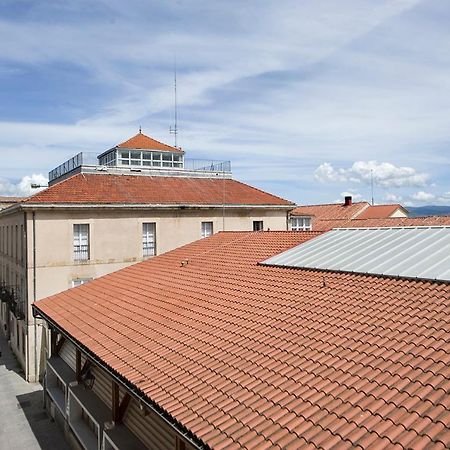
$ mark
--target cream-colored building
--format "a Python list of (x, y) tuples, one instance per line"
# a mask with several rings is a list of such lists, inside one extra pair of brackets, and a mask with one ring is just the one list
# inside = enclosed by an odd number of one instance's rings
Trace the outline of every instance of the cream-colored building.
[[(33, 319), (31, 305), (34, 301), (55, 294), (93, 279), (223, 230), (232, 231), (287, 230), (289, 211), (294, 207), (292, 203), (232, 179), (229, 163), (212, 161), (188, 161), (181, 150), (158, 142), (140, 133), (132, 139), (105, 152), (93, 163), (81, 153), (51, 172), (49, 188), (12, 206), (0, 211), (0, 319), (2, 328), (10, 340), (11, 346), (22, 365), (29, 381), (37, 381), (44, 358), (41, 349), (42, 328), (40, 321)], [(67, 299), (70, 306), (70, 290)]]

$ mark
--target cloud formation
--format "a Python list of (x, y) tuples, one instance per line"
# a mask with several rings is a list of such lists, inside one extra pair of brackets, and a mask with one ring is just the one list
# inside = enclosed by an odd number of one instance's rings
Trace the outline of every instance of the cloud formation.
[[(5, 179), (0, 179), (0, 196), (26, 197), (36, 193), (44, 189), (48, 182), (48, 178), (41, 174), (33, 174), (24, 176), (19, 182), (15, 183)], [(43, 186), (39, 188), (32, 188), (31, 185), (33, 184), (38, 185)]]
[[(350, 189), (354, 178), (360, 193), (367, 198), (367, 167), (357, 167), (350, 173), (340, 173), (338, 167), (348, 167), (350, 161), (389, 161), (395, 169), (415, 167), (417, 174), (400, 174), (400, 187), (383, 173), (377, 186), (418, 191), (426, 186), (423, 176), (426, 172), (442, 191), (450, 191), (448, 176), (439, 169), (450, 163), (448, 118), (450, 114), (450, 28), (450, 10), (435, 0), (343, 0), (335, 3), (325, 0), (310, 2), (260, 0), (257, 11), (250, 0), (207, 3), (194, 0), (163, 2), (132, 0), (45, 2), (0, 0), (0, 154), (5, 156), (0, 167), (0, 176), (12, 183), (28, 174), (48, 171), (79, 151), (100, 152), (131, 136), (141, 123), (144, 131), (162, 141), (173, 142), (168, 130), (173, 118), (173, 66), (175, 53), (178, 67), (179, 141), (189, 157), (231, 159), (238, 178), (297, 202), (331, 202), (339, 191), (324, 183), (319, 190), (312, 173), (323, 160), (329, 162), (322, 176), (348, 183), (344, 189)], [(406, 199), (410, 192), (399, 193)]]
[(314, 172), (315, 179), (323, 183), (334, 183), (349, 182), (370, 184), (373, 176), (373, 184), (386, 188), (415, 187), (422, 187), (427, 185), (428, 174), (417, 172), (413, 167), (399, 167), (387, 162), (378, 163), (377, 161), (356, 161), (351, 167), (335, 169), (330, 163), (322, 163)]

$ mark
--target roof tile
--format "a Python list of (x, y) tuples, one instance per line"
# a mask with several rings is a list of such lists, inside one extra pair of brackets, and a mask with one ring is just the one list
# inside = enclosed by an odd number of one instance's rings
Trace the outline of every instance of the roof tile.
[[(442, 448), (449, 444), (450, 374), (448, 367), (450, 351), (450, 284), (339, 273), (327, 273), (327, 287), (323, 289), (321, 272), (316, 270), (289, 269), (260, 266), (258, 262), (313, 237), (316, 233), (287, 232), (235, 233), (218, 234), (38, 302), (36, 307), (82, 344), (87, 346), (120, 375), (125, 375), (174, 419), (194, 430), (197, 437), (213, 448), (349, 448), (353, 445), (365, 448), (397, 447), (402, 448)], [(181, 267), (180, 260), (189, 260), (189, 265)]]

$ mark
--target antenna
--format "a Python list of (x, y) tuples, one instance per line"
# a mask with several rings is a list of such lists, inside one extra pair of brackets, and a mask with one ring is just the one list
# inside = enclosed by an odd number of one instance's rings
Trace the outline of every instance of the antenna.
[(174, 146), (177, 147), (177, 136), (178, 132), (177, 123), (177, 67), (176, 60), (175, 58), (174, 69), (174, 127), (170, 126), (169, 130), (170, 134), (174, 134)]
[(371, 197), (371, 201), (372, 207), (374, 204), (374, 186), (373, 173), (373, 169), (371, 169)]

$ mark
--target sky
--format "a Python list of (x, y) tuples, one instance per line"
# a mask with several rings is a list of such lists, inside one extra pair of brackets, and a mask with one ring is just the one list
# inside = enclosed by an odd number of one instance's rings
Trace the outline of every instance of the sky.
[(231, 160), (235, 178), (301, 204), (337, 202), (350, 193), (355, 200), (370, 200), (373, 176), (375, 203), (400, 202), (405, 205), (450, 204), (450, 4), (449, 0), (281, 0), (173, 1), (131, 0), (0, 0), (0, 195), (30, 195), (32, 182), (44, 184), (49, 171), (80, 151), (99, 153), (135, 135), (141, 125), (144, 133), (173, 145), (169, 129), (174, 119), (173, 75), (176, 60), (177, 76), (179, 145), (186, 151), (186, 157)]

